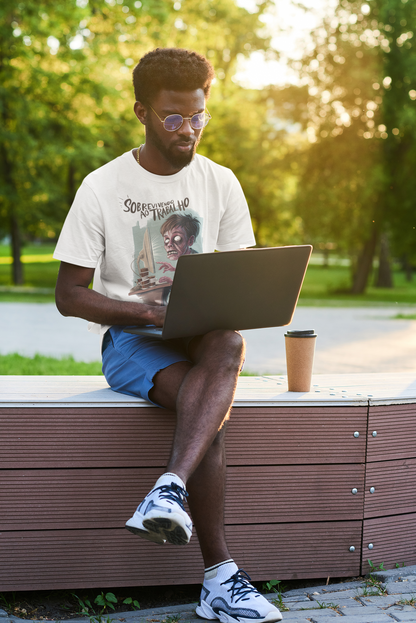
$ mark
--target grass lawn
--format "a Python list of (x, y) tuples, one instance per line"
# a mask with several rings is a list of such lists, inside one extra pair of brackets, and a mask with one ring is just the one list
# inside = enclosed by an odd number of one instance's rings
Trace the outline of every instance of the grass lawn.
[[(29, 245), (24, 247), (22, 255), (23, 269), (25, 281), (25, 286), (14, 288), (12, 284), (10, 249), (9, 245), (0, 245), (0, 302), (54, 302), (54, 292), (59, 266), (59, 261), (53, 260), (52, 256), (55, 246), (54, 244), (43, 244), (41, 245)], [(31, 289), (36, 289), (36, 292), (31, 292)]]
[(36, 354), (33, 358), (23, 356), (16, 354), (11, 354), (7, 355), (0, 355), (0, 375), (65, 375), (69, 376), (78, 375), (101, 375), (101, 361), (87, 363), (74, 361), (73, 357), (66, 357), (59, 359)]
[[(101, 366), (101, 361), (87, 363), (74, 361), (73, 357), (64, 357), (60, 359), (44, 356), (37, 354), (32, 358), (16, 354), (0, 355), (0, 375), (42, 375), (73, 376), (102, 375)], [(243, 372), (241, 376), (254, 376), (257, 374), (250, 372)]]
[(393, 274), (394, 288), (377, 288), (370, 284), (364, 295), (354, 295), (346, 292), (350, 284), (350, 273), (348, 267), (338, 266), (327, 267), (310, 265), (306, 274), (299, 302), (302, 305), (322, 305), (327, 306), (333, 304), (348, 306), (352, 306), (364, 304), (389, 304), (393, 305), (398, 303), (407, 304), (416, 304), (416, 279), (410, 282), (406, 281), (404, 273), (398, 270), (394, 270)]
[[(331, 265), (327, 267), (311, 263), (308, 268), (299, 301), (299, 305), (319, 305), (356, 306), (374, 304), (416, 304), (416, 278), (412, 282), (407, 282), (403, 273), (398, 270), (394, 270), (394, 288), (376, 288), (370, 285), (364, 295), (352, 295), (347, 292), (350, 282), (350, 272), (348, 266), (342, 265)], [(10, 248), (5, 245), (0, 245), (0, 301), (15, 302), (54, 302), (54, 291), (59, 266), (59, 262), (52, 259), (54, 245), (34, 245), (25, 247), (23, 254), (25, 286), (17, 289), (12, 287), (11, 276), (11, 266), (9, 262)], [(31, 292), (30, 288), (34, 288), (37, 292)]]
[[(36, 244), (28, 245), (23, 247), (22, 256), (23, 258), (29, 256), (37, 255), (39, 256), (52, 255), (55, 248), (55, 244)], [(10, 258), (11, 250), (9, 245), (0, 244), (0, 258)]]

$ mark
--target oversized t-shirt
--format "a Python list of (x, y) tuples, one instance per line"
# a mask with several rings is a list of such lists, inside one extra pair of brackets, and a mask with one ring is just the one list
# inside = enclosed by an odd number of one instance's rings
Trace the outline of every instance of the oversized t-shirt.
[[(183, 254), (232, 250), (255, 245), (248, 207), (241, 187), (233, 172), (200, 155), (196, 155), (190, 164), (174, 175), (161, 176), (150, 173), (137, 163), (129, 151), (88, 175), (79, 189), (65, 222), (54, 253), (56, 259), (76, 265), (95, 269), (93, 289), (108, 297), (118, 300), (160, 304), (166, 303), (178, 257)], [(101, 332), (109, 327), (101, 326)], [(90, 325), (91, 330), (100, 329)]]

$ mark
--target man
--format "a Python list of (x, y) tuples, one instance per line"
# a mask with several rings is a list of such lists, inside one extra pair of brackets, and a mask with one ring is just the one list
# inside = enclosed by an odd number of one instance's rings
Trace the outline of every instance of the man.
[[(282, 620), (280, 612), (257, 592), (231, 558), (225, 538), (223, 521), (225, 480), (224, 423), (229, 414), (244, 356), (244, 341), (238, 332), (221, 330), (184, 340), (160, 341), (124, 333), (124, 327), (140, 324), (163, 325), (166, 308), (132, 301), (128, 294), (134, 281), (132, 266), (137, 262), (138, 250), (145, 248), (146, 257), (152, 261), (165, 249), (160, 226), (171, 213), (185, 212), (199, 220), (198, 252), (244, 248), (255, 243), (246, 202), (241, 188), (232, 172), (195, 153), (203, 129), (211, 118), (205, 107), (214, 73), (207, 59), (193, 52), (178, 49), (157, 49), (145, 55), (134, 69), (133, 78), (136, 100), (133, 111), (146, 130), (145, 143), (88, 175), (79, 189), (66, 221), (54, 255), (61, 263), (56, 290), (57, 307), (63, 315), (81, 317), (99, 325), (103, 339), (103, 373), (114, 391), (142, 397), (176, 413), (176, 426), (167, 472), (161, 476), (126, 525), (131, 532), (156, 543), (187, 544), (192, 534), (192, 522), (184, 507), (185, 498), (189, 497), (189, 505), (206, 567), (198, 614), (207, 619), (271, 622)], [(143, 244), (145, 230), (150, 231), (149, 243)], [(88, 287), (94, 276), (94, 289)]]

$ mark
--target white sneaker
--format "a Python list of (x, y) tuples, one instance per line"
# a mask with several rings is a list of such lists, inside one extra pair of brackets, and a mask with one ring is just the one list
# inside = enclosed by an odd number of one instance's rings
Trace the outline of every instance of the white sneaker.
[(192, 534), (192, 522), (185, 510), (183, 502), (188, 495), (185, 488), (177, 483), (182, 482), (176, 475), (165, 474), (160, 477), (155, 486), (139, 505), (132, 518), (127, 521), (125, 527), (134, 534), (158, 544), (163, 544), (167, 541), (175, 545), (183, 545), (188, 543)]
[(260, 594), (250, 583), (250, 579), (246, 572), (238, 568), (234, 562), (230, 561), (206, 571), (201, 593), (200, 602), (196, 609), (197, 616), (211, 620), (218, 619), (223, 623), (271, 623), (283, 620), (279, 610)]

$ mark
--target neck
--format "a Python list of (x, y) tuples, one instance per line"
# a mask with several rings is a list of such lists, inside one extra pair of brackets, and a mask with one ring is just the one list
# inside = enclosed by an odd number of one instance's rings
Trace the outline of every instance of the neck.
[(140, 165), (148, 171), (156, 175), (164, 176), (173, 175), (182, 170), (185, 166), (177, 167), (173, 166), (171, 163), (159, 150), (149, 143), (145, 143), (140, 150)]

